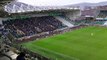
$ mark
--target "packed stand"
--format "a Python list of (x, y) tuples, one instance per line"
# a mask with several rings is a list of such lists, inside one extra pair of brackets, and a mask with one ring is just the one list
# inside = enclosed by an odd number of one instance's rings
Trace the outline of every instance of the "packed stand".
[(45, 16), (43, 17), (34, 17), (22, 19), (18, 19), (12, 20), (3, 21), (3, 23), (6, 29), (8, 29), (12, 34), (13, 35), (17, 38), (19, 38), (25, 36), (30, 36), (35, 34), (39, 34), (39, 33), (51, 31), (65, 27), (62, 23), (63, 22), (61, 22), (55, 18), (51, 16)]

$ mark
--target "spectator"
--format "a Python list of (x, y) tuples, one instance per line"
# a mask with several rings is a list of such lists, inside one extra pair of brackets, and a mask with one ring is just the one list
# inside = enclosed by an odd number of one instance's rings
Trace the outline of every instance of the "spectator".
[(21, 52), (17, 57), (16, 60), (25, 60), (25, 53)]

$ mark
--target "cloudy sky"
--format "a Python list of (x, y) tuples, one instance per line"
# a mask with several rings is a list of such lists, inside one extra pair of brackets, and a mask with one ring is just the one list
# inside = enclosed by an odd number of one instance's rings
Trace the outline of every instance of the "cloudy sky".
[(26, 3), (33, 5), (40, 6), (53, 6), (57, 5), (58, 6), (63, 5), (72, 4), (84, 2), (88, 2), (95, 3), (100, 2), (107, 1), (107, 0), (18, 0), (18, 1)]

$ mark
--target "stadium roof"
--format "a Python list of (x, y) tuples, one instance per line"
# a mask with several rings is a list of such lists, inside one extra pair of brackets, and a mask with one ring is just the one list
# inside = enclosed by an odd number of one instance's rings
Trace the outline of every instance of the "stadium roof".
[(40, 13), (49, 12), (53, 11), (52, 12), (54, 11), (57, 12), (55, 11), (59, 12), (57, 11), (61, 12), (65, 12), (77, 10), (80, 10), (79, 7), (73, 7), (75, 6), (70, 7), (64, 6), (36, 6), (30, 5), (25, 3), (19, 2), (16, 0), (4, 0), (0, 1), (1, 6), (0, 4), (0, 17), (3, 18), (9, 16), (13, 15), (11, 16), (16, 15), (25, 15), (30, 13), (31, 14)]
[(59, 10), (63, 9), (67, 10), (78, 9), (78, 7), (73, 7), (75, 6), (70, 7), (60, 6), (34, 6), (20, 2), (15, 2), (17, 1), (13, 2), (12, 2), (4, 7), (5, 11), (9, 13), (17, 13), (28, 12), (39, 11), (52, 10)]

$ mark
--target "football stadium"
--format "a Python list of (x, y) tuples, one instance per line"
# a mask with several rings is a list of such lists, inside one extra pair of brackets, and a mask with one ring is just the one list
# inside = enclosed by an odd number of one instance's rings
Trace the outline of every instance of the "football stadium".
[(0, 3), (1, 7), (0, 5), (0, 60), (17, 60), (21, 53), (23, 53), (25, 60), (107, 60), (107, 17), (107, 6), (98, 6), (94, 9), (87, 9), (83, 11), (77, 6), (33, 6), (25, 3), (19, 2), (17, 2), (13, 0), (2, 0)]

